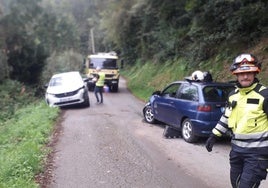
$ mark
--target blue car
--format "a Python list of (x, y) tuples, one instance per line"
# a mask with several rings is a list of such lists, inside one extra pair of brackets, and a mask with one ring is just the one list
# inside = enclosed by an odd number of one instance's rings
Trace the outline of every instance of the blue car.
[(151, 123), (161, 122), (165, 124), (173, 130), (180, 132), (183, 138), (187, 142), (192, 143), (197, 141), (199, 137), (207, 137), (215, 126), (224, 111), (229, 93), (236, 87), (231, 83), (204, 82), (189, 80), (182, 81), (176, 81), (170, 84), (161, 91), (157, 91), (153, 93), (148, 102), (143, 109), (143, 114), (146, 122)]

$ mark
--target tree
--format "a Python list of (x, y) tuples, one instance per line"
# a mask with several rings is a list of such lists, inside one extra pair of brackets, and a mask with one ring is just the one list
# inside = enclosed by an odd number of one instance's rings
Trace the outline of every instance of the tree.
[(55, 50), (60, 52), (65, 50), (76, 49), (78, 45), (79, 37), (77, 35), (75, 21), (70, 17), (57, 17), (53, 12), (49, 12), (42, 7), (40, 5), (41, 0), (14, 0), (11, 5), (9, 14), (5, 15), (1, 20), (1, 27), (4, 32), (2, 36), (5, 36), (5, 41), (8, 61), (8, 65), (11, 67), (10, 78), (29, 84), (38, 84), (43, 68), (46, 62), (47, 57)]

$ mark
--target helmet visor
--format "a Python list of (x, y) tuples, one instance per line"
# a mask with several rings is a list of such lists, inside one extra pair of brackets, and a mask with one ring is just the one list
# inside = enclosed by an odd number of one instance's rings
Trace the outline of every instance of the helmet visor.
[(248, 63), (255, 64), (256, 63), (256, 59), (250, 54), (243, 54), (239, 55), (237, 58), (236, 56), (235, 63), (238, 64), (247, 62), (248, 65)]

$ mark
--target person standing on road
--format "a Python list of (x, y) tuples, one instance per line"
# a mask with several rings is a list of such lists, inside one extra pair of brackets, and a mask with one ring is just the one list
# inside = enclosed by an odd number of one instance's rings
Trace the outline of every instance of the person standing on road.
[[(101, 68), (99, 67), (96, 68), (97, 74), (95, 78), (96, 81), (94, 90), (95, 96), (97, 100), (97, 104), (102, 104), (103, 102), (103, 90), (105, 77), (105, 73), (101, 72)], [(100, 94), (100, 100), (99, 98), (98, 94), (99, 96)]]
[(262, 180), (266, 179), (268, 166), (268, 89), (260, 84), (256, 76), (261, 71), (261, 63), (259, 63), (256, 57), (251, 54), (240, 54), (234, 61), (230, 68), (231, 73), (237, 76), (237, 80), (236, 89), (232, 92), (230, 94), (228, 98), (228, 103), (224, 113), (215, 127), (212, 131), (212, 133), (206, 142), (206, 149), (211, 152), (214, 144), (219, 137), (231, 131), (231, 150), (229, 155), (230, 167), (230, 179), (233, 188), (257, 188)]

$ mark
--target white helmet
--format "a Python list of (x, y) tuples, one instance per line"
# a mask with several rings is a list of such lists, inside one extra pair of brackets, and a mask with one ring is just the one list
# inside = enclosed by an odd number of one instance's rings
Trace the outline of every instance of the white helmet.
[(192, 80), (199, 81), (203, 81), (204, 79), (204, 75), (202, 71), (198, 70), (196, 72), (195, 70), (192, 74)]

